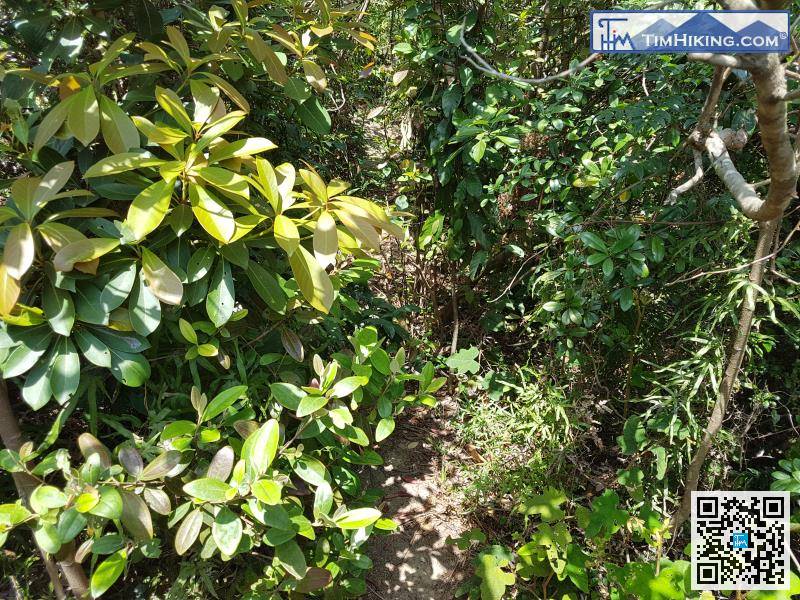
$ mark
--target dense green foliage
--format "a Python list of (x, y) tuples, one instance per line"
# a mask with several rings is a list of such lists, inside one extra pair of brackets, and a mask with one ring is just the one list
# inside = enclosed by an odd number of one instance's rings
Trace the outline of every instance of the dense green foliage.
[[(585, 56), (587, 9), (610, 7), (609, 2), (375, 2), (365, 14), (321, 0), (303, 4), (283, 2), (16, 2), (0, 9), (2, 196), (0, 211), (0, 367), (28, 443), (0, 451), (0, 469), (35, 481), (29, 497), (19, 499), (11, 477), (3, 478), (0, 541), (26, 561), (0, 561), (3, 573), (36, 580), (29, 533), (44, 552), (82, 564), (94, 597), (358, 597), (367, 593), (368, 537), (391, 534), (397, 525), (382, 509), (381, 492), (363, 485), (363, 471), (382, 464), (380, 447), (407, 408), (429, 411), (446, 391), (457, 403), (454, 446), (467, 448), (473, 461), (460, 461), (452, 491), (475, 527), (451, 542), (473, 558), (457, 594), (471, 598), (709, 598), (689, 589), (686, 533), (672, 534), (670, 518), (680, 502), (685, 473), (717, 395), (742, 297), (753, 293), (758, 309), (734, 405), (703, 472), (704, 489), (774, 489), (800, 493), (797, 432), (800, 372), (800, 252), (791, 208), (763, 286), (747, 282), (756, 231), (719, 182), (711, 177), (673, 203), (668, 192), (694, 170), (686, 140), (704, 103), (712, 69), (677, 55), (607, 57), (571, 77), (538, 86), (493, 77), (466, 60), (461, 35), (500, 72), (531, 78), (564, 69)], [(731, 77), (721, 92), (720, 126), (744, 130), (754, 138), (735, 160), (748, 181), (766, 178), (750, 82), (745, 73)], [(750, 599), (788, 598), (800, 589), (795, 575), (791, 592), (746, 594)], [(29, 594), (45, 596), (47, 583), (38, 579)]]

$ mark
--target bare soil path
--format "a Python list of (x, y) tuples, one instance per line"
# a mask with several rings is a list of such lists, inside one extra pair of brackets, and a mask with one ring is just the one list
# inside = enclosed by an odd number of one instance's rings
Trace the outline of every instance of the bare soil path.
[(452, 490), (445, 487), (450, 475), (446, 454), (439, 450), (447, 446), (451, 433), (446, 424), (455, 407), (451, 400), (445, 399), (437, 409), (419, 410), (406, 414), (381, 450), (384, 466), (373, 470), (370, 476), (371, 487), (379, 487), (385, 491), (384, 513), (401, 525), (392, 535), (371, 537), (368, 552), (375, 565), (367, 577), (368, 589), (365, 599), (372, 600), (443, 600), (453, 598), (456, 589), (464, 578), (468, 557), (447, 541), (448, 537), (456, 537), (471, 528), (468, 521), (460, 512)]

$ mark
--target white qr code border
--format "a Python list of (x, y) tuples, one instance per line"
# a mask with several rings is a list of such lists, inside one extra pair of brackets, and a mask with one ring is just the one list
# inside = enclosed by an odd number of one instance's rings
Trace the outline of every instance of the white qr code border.
[[(694, 591), (749, 590), (788, 590), (790, 586), (790, 556), (789, 493), (774, 491), (743, 492), (739, 491), (693, 491), (691, 495), (691, 586)], [(775, 522), (780, 526), (782, 521), (783, 541), (783, 548), (774, 549), (776, 553), (774, 564), (783, 564), (781, 581), (773, 584), (754, 584), (735, 579), (718, 579), (718, 583), (698, 583), (698, 556), (703, 560), (707, 558), (703, 553), (709, 540), (701, 535), (698, 528), (699, 522), (697, 512), (698, 500), (704, 498), (720, 498), (740, 500), (758, 499), (763, 501), (765, 497), (783, 500), (781, 517), (772, 517), (761, 515), (761, 518)], [(723, 539), (721, 544), (731, 544), (731, 540)], [(750, 533), (745, 525), (740, 530)], [(709, 523), (709, 518), (702, 519), (702, 523)], [(736, 576), (740, 577), (744, 575), (740, 571)], [(709, 561), (707, 565), (714, 565), (713, 561)], [(752, 544), (757, 541), (754, 535)], [(784, 555), (780, 557), (781, 550)]]

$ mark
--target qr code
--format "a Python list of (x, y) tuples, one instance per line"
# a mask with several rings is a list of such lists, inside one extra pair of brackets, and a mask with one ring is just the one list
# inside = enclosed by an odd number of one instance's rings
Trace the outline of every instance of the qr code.
[(693, 590), (789, 590), (789, 492), (748, 492), (708, 491), (704, 492), (692, 492), (692, 511), (691, 515), (692, 535), (691, 568)]

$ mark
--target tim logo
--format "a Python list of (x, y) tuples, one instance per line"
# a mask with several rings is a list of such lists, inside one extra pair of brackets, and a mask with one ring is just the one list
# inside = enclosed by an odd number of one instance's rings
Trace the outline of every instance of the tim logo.
[(603, 53), (677, 53), (700, 52), (738, 53), (788, 53), (790, 49), (790, 11), (591, 11), (591, 51)]

